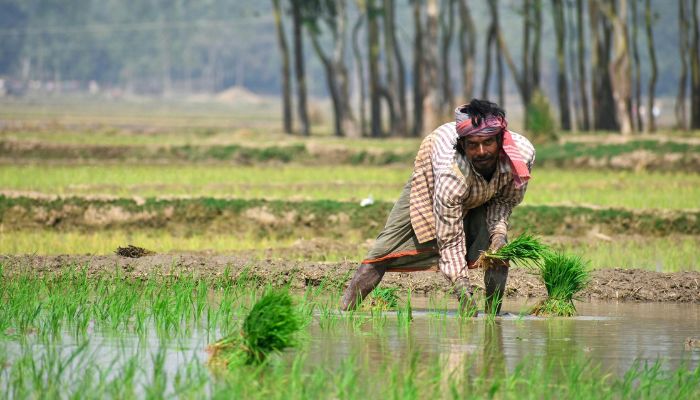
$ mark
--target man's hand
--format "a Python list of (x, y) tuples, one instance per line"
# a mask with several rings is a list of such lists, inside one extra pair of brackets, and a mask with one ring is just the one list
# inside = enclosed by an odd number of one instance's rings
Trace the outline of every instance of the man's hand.
[(506, 236), (498, 233), (491, 236), (490, 241), (489, 251), (494, 252), (498, 250), (506, 244)]

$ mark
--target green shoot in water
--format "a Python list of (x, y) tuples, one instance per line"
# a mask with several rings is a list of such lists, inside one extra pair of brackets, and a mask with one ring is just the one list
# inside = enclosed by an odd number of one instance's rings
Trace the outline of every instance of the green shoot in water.
[(209, 347), (213, 358), (221, 354), (225, 360), (230, 361), (244, 356), (246, 364), (261, 364), (271, 353), (280, 352), (296, 344), (294, 336), (301, 327), (301, 319), (294, 307), (291, 297), (288, 292), (273, 289), (266, 292), (254, 305), (245, 319), (241, 331), (218, 341)]
[(480, 258), (480, 262), (485, 263), (485, 266), (489, 266), (495, 260), (509, 260), (517, 264), (528, 266), (535, 266), (539, 265), (544, 257), (551, 252), (548, 246), (542, 243), (539, 238), (527, 233), (523, 233), (496, 251), (485, 251)]
[(399, 305), (398, 304), (400, 299), (397, 293), (399, 288), (393, 287), (376, 287), (370, 294), (369, 301), (362, 303), (373, 310), (384, 310), (397, 309)]
[(572, 300), (576, 294), (585, 288), (589, 281), (589, 274), (586, 264), (581, 257), (560, 252), (545, 255), (543, 263), (537, 266), (538, 271), (546, 288), (548, 296), (545, 300), (539, 303), (531, 312), (536, 315), (567, 316), (572, 316), (576, 314), (576, 309)]

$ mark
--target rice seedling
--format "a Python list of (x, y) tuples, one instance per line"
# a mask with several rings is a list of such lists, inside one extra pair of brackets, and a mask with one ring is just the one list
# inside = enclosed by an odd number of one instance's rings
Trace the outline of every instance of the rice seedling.
[(548, 254), (544, 258), (544, 262), (538, 265), (535, 270), (540, 276), (547, 290), (547, 298), (535, 306), (531, 314), (547, 316), (572, 316), (576, 314), (576, 310), (573, 300), (575, 295), (586, 287), (590, 279), (586, 264), (581, 257), (574, 255), (570, 255), (560, 252), (556, 252)]
[(485, 267), (490, 267), (496, 260), (505, 261), (510, 261), (525, 266), (534, 266), (538, 265), (544, 256), (550, 252), (549, 247), (544, 244), (535, 236), (525, 232), (496, 251), (484, 251), (477, 262), (481, 263)]
[(398, 308), (400, 299), (397, 293), (399, 289), (395, 287), (380, 287), (378, 286), (370, 293), (369, 298), (362, 303), (362, 308), (374, 311), (391, 310)]
[(265, 361), (268, 356), (272, 354), (294, 346), (296, 342), (294, 337), (301, 327), (301, 318), (294, 307), (291, 296), (285, 291), (268, 289), (266, 293), (257, 301), (248, 314), (244, 321), (240, 331), (225, 337), (208, 347), (213, 359), (220, 358), (224, 360), (224, 364), (228, 364), (243, 357), (246, 364), (259, 364)]

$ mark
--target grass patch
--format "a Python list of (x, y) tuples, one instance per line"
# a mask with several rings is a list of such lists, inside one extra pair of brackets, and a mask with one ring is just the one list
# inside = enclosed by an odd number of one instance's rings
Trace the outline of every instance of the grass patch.
[(540, 239), (526, 232), (521, 234), (496, 251), (486, 251), (483, 255), (482, 261), (488, 265), (491, 260), (507, 260), (519, 265), (529, 267), (534, 267), (538, 265), (543, 257), (550, 252), (549, 247), (542, 243)]
[[(27, 191), (63, 195), (99, 195), (152, 197), (173, 195), (191, 196), (311, 200), (324, 199), (342, 201), (359, 201), (371, 194), (378, 201), (395, 201), (411, 174), (410, 166), (398, 168), (380, 167), (326, 166), (322, 168), (296, 165), (273, 166), (175, 165), (78, 165), (72, 166), (6, 165), (0, 167), (0, 189), (15, 191)], [(696, 198), (700, 198), (700, 175), (692, 173), (670, 173), (610, 171), (572, 171), (535, 167), (524, 201), (525, 205), (550, 205), (554, 204), (583, 205), (637, 209), (698, 209)]]
[(543, 282), (547, 291), (547, 298), (534, 307), (532, 314), (546, 316), (572, 316), (576, 314), (576, 310), (573, 300), (575, 295), (585, 288), (590, 279), (589, 273), (586, 264), (581, 257), (560, 252), (544, 254), (543, 262), (534, 266), (533, 270), (539, 275)]
[(268, 289), (266, 293), (255, 303), (243, 322), (240, 332), (236, 332), (221, 339), (209, 346), (213, 362), (222, 358), (227, 366), (234, 363), (242, 356), (247, 364), (260, 364), (273, 354), (295, 346), (295, 334), (301, 329), (301, 319), (293, 304), (292, 299), (288, 292), (280, 289)]

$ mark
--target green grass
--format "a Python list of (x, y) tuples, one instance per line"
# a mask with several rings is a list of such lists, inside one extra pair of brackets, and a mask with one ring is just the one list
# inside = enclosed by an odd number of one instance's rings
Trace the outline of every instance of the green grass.
[[(117, 247), (132, 244), (160, 253), (183, 251), (211, 251), (219, 253), (242, 252), (256, 259), (275, 258), (279, 259), (339, 262), (350, 260), (360, 261), (368, 250), (364, 237), (350, 236), (336, 241), (331, 239), (321, 242), (298, 242), (298, 237), (281, 238), (261, 237), (254, 233), (240, 234), (228, 234), (204, 233), (184, 235), (165, 230), (138, 230), (134, 231), (114, 230), (86, 233), (43, 230), (39, 231), (18, 231), (10, 233), (0, 233), (0, 254), (31, 254), (46, 255), (69, 254), (112, 254)], [(697, 251), (700, 246), (700, 236), (673, 235), (662, 237), (632, 236), (613, 237), (613, 242), (594, 238), (578, 240), (555, 237), (546, 237), (545, 242), (552, 243), (555, 249), (581, 255), (586, 258), (594, 269), (617, 268), (636, 268), (661, 272), (700, 271), (700, 262)]]
[[(8, 165), (0, 167), (0, 189), (8, 191), (21, 191), (63, 195), (161, 196), (169, 195), (234, 197), (238, 198), (359, 200), (371, 194), (375, 200), (395, 201), (411, 173), (410, 167), (288, 166), (247, 167), (243, 166), (201, 165), (134, 166), (122, 165), (90, 165), (70, 166)], [(591, 171), (570, 171), (535, 167), (524, 202), (531, 205), (550, 204), (587, 205), (636, 209), (697, 209), (700, 196), (700, 175), (687, 173), (671, 173)]]
[(520, 266), (534, 266), (538, 265), (543, 257), (550, 251), (548, 246), (542, 243), (540, 239), (526, 232), (514, 238), (505, 245), (496, 251), (487, 251), (483, 254), (487, 259), (508, 260)]
[[(292, 352), (271, 357), (261, 367), (235, 363), (226, 370), (210, 369), (200, 355), (206, 343), (190, 341), (203, 331), (210, 338), (238, 329), (248, 310), (254, 309), (263, 291), (246, 275), (235, 277), (226, 275), (204, 280), (186, 274), (130, 280), (118, 275), (90, 276), (80, 269), (41, 276), (33, 272), (5, 275), (0, 265), (0, 383), (9, 398), (172, 398), (335, 398), (501, 398), (505, 399), (578, 398), (694, 398), (700, 395), (700, 368), (683, 365), (670, 367), (662, 361), (635, 363), (617, 373), (603, 369), (596, 361), (584, 358), (573, 343), (563, 358), (540, 354), (523, 354), (523, 361), (507, 365), (494, 325), (485, 327), (482, 350), (467, 354), (461, 346), (441, 356), (422, 352), (424, 343), (413, 338), (409, 301), (401, 309), (404, 319), (388, 340), (381, 315), (365, 315), (353, 340), (346, 339), (342, 324), (330, 337), (343, 346), (333, 350), (346, 357), (328, 362), (316, 355), (307, 340)], [(334, 306), (322, 299), (328, 288), (320, 286), (294, 298), (296, 311), (304, 319), (302, 333), (314, 334), (309, 320), (315, 318), (314, 308), (327, 309)], [(380, 324), (380, 330), (367, 329), (365, 324)], [(447, 325), (435, 320), (437, 330)], [(380, 339), (368, 343), (370, 334)], [(461, 321), (460, 326), (478, 322)]]
[(558, 252), (551, 252), (544, 255), (542, 263), (533, 266), (533, 271), (538, 274), (545, 286), (548, 296), (534, 308), (532, 312), (537, 315), (554, 316), (572, 316), (576, 314), (576, 309), (572, 299), (587, 286), (590, 276), (586, 262), (579, 256)]
[(253, 306), (245, 318), (239, 332), (235, 332), (217, 341), (209, 347), (212, 354), (212, 359), (221, 358), (228, 368), (234, 368), (236, 362), (243, 357), (247, 364), (259, 364), (267, 360), (270, 355), (295, 346), (296, 342), (295, 335), (301, 328), (301, 318), (294, 306), (291, 297), (287, 291), (269, 288)]

